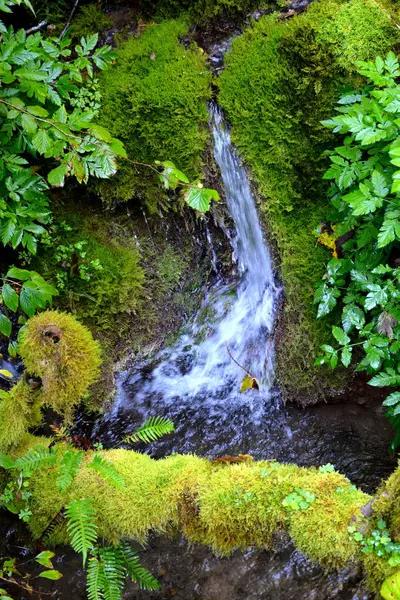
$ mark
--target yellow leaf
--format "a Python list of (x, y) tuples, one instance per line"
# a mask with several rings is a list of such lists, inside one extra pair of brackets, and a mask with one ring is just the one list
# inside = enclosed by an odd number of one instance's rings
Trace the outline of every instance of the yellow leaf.
[(248, 375), (247, 375), (243, 378), (240, 390), (241, 394), (242, 393), (250, 389), (259, 389), (259, 383), (257, 379)]
[(9, 371), (5, 369), (0, 369), (0, 375), (2, 375), (7, 378), (12, 379), (14, 377), (12, 373)]

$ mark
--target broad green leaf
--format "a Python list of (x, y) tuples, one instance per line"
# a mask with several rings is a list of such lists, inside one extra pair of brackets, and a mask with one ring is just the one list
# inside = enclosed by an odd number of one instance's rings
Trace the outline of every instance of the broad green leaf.
[(0, 467), (4, 469), (9, 470), (13, 468), (14, 466), (14, 461), (8, 456), (4, 454), (0, 453)]
[(44, 154), (48, 152), (52, 145), (52, 140), (44, 129), (40, 129), (33, 138), (32, 143), (34, 147), (40, 154)]
[(53, 567), (51, 560), (55, 555), (55, 553), (50, 551), (43, 551), (37, 555), (34, 560), (38, 563), (45, 567), (52, 569)]
[(341, 355), (341, 361), (344, 366), (347, 367), (350, 365), (352, 356), (352, 348), (347, 346), (343, 348)]
[(54, 570), (50, 570), (46, 571), (40, 573), (39, 576), (40, 577), (52, 580), (58, 580), (63, 577), (63, 574), (58, 571), (53, 569)]
[(381, 597), (385, 600), (400, 600), (400, 570), (387, 578), (383, 583), (380, 590)]
[(37, 123), (34, 118), (29, 115), (25, 113), (21, 115), (21, 124), (23, 128), (27, 133), (32, 134), (36, 132), (37, 128)]
[(4, 283), (2, 289), (2, 296), (4, 303), (8, 308), (14, 312), (16, 312), (18, 308), (19, 302), (18, 294), (16, 292), (8, 283)]
[(25, 281), (31, 278), (33, 273), (35, 272), (24, 269), (21, 269), (16, 267), (13, 267), (7, 272), (6, 277), (9, 278), (24, 281)]
[(361, 308), (360, 308), (354, 304), (349, 304), (344, 308), (342, 316), (342, 322), (344, 331), (347, 333), (353, 329), (354, 326), (357, 329), (361, 329), (365, 322), (365, 317), (364, 313)]
[(5, 335), (3, 336), (9, 337), (11, 334), (12, 329), (12, 325), (10, 319), (4, 315), (5, 314), (0, 313), (0, 334)]
[(64, 185), (65, 177), (68, 171), (68, 167), (66, 164), (62, 164), (50, 171), (47, 178), (50, 185), (56, 187), (61, 187)]
[(205, 212), (209, 210), (210, 204), (212, 200), (217, 201), (220, 199), (218, 192), (215, 190), (196, 186), (189, 188), (185, 195), (185, 199), (188, 205), (192, 208), (200, 212)]

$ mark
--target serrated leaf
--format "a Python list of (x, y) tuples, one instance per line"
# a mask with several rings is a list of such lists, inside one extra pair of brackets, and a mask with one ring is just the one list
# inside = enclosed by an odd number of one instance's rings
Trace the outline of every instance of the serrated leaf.
[(52, 140), (44, 129), (40, 129), (37, 133), (32, 139), (32, 144), (37, 151), (41, 154), (46, 154), (52, 146)]
[(388, 396), (383, 402), (382, 404), (387, 407), (396, 405), (400, 403), (400, 392), (394, 392)]
[(9, 318), (4, 315), (4, 314), (0, 313), (0, 334), (5, 335), (3, 336), (9, 337), (11, 334), (12, 328), (12, 324)]
[(207, 212), (209, 209), (212, 200), (217, 201), (221, 198), (220, 197), (217, 191), (212, 189), (208, 189), (201, 187), (192, 187), (186, 192), (185, 197), (186, 203), (192, 208), (200, 212)]
[(352, 357), (352, 348), (347, 346), (345, 347), (344, 347), (341, 353), (341, 361), (344, 366), (347, 367), (350, 365)]
[(54, 187), (63, 187), (66, 176), (68, 172), (68, 167), (66, 164), (62, 164), (50, 171), (47, 178), (50, 185)]
[(337, 326), (333, 326), (332, 329), (332, 333), (335, 338), (339, 343), (340, 344), (344, 346), (350, 343), (350, 339), (348, 335), (345, 333), (343, 329)]
[(37, 123), (33, 117), (25, 113), (24, 112), (21, 116), (21, 124), (23, 128), (27, 133), (32, 134), (36, 132), (37, 128)]
[(19, 303), (19, 298), (16, 292), (8, 283), (4, 283), (2, 289), (2, 296), (5, 306), (14, 312), (17, 311)]

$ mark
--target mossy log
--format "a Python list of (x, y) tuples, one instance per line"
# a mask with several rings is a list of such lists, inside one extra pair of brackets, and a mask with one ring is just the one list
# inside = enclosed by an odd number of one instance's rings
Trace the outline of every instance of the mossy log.
[[(251, 461), (240, 464), (221, 464), (191, 455), (176, 455), (157, 461), (147, 455), (120, 449), (101, 452), (104, 457), (111, 461), (126, 483), (123, 489), (116, 488), (87, 465), (93, 458), (93, 452), (86, 453), (84, 463), (70, 488), (62, 494), (56, 490), (57, 466), (38, 472), (34, 477), (31, 484), (34, 499), (33, 512), (29, 525), (35, 537), (41, 537), (63, 506), (75, 499), (92, 498), (96, 508), (99, 534), (112, 541), (129, 538), (145, 542), (150, 531), (164, 533), (174, 530), (181, 530), (191, 542), (198, 542), (211, 547), (215, 552), (227, 555), (236, 549), (249, 547), (272, 548), (275, 532), (287, 530), (298, 549), (311, 558), (328, 567), (339, 567), (359, 557), (359, 546), (348, 533), (348, 526), (358, 520), (365, 520), (360, 510), (371, 500), (369, 496), (356, 488), (345, 476), (336, 472), (322, 472), (315, 468), (304, 468), (289, 464), (280, 464), (274, 461)], [(307, 509), (286, 509), (282, 501), (297, 489), (315, 494), (315, 499)], [(62, 455), (62, 444), (57, 448)], [(56, 542), (66, 541), (61, 536)]]

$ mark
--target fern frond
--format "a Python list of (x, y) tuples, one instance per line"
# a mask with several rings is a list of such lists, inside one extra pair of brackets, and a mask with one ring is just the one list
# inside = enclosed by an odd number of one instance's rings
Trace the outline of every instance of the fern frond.
[(41, 446), (37, 446), (21, 457), (16, 460), (14, 466), (17, 469), (21, 471), (35, 471), (40, 469), (44, 467), (51, 466), (55, 465), (57, 458), (50, 450)]
[(117, 549), (123, 561), (124, 566), (128, 575), (132, 580), (132, 581), (137, 583), (141, 589), (149, 590), (159, 590), (161, 587), (157, 579), (146, 569), (141, 564), (140, 557), (131, 547), (130, 543), (122, 540), (118, 545)]
[(168, 434), (175, 431), (174, 423), (168, 418), (158, 416), (149, 418), (141, 427), (131, 434), (125, 437), (124, 442), (127, 443), (133, 443), (141, 441), (147, 443), (158, 440), (164, 435)]
[(66, 451), (61, 460), (59, 471), (57, 479), (57, 486), (60, 492), (65, 491), (72, 483), (78, 471), (83, 459), (84, 453), (80, 451), (76, 453), (70, 451)]
[(122, 559), (117, 547), (110, 546), (99, 549), (99, 557), (103, 564), (105, 578), (104, 583), (104, 600), (121, 600), (126, 574)]
[(108, 481), (116, 487), (120, 489), (125, 488), (125, 482), (122, 476), (118, 472), (113, 464), (109, 461), (105, 459), (98, 454), (96, 454), (92, 462), (87, 465), (93, 469), (103, 478)]
[(67, 530), (71, 540), (71, 545), (76, 552), (82, 553), (83, 559), (83, 565), (85, 565), (88, 552), (95, 544), (97, 537), (96, 512), (91, 499), (82, 499), (73, 501), (66, 506)]
[(89, 559), (87, 574), (87, 592), (88, 600), (104, 600), (105, 577), (105, 573), (103, 564), (95, 557)]

